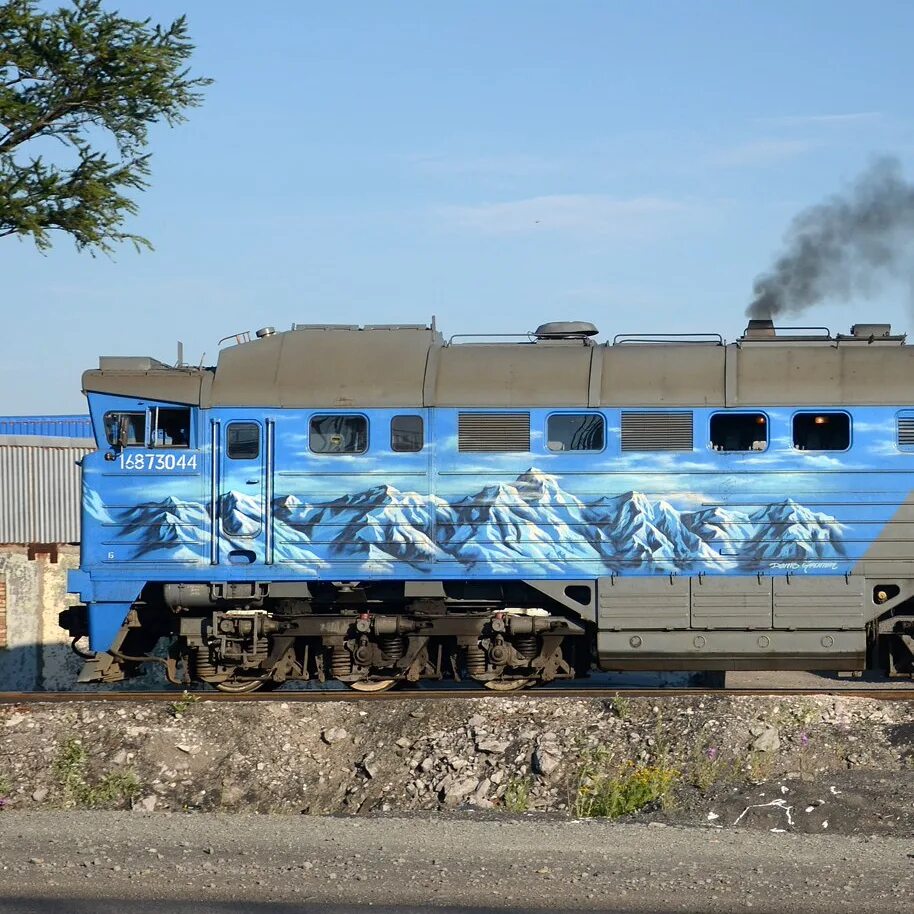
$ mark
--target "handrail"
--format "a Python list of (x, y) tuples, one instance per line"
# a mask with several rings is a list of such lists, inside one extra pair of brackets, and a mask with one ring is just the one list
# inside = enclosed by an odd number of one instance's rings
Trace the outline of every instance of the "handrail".
[(761, 333), (757, 335), (749, 335), (745, 334), (739, 339), (763, 340), (785, 338), (789, 338), (791, 333), (799, 331), (814, 331), (821, 335), (815, 338), (829, 339), (833, 339), (830, 328), (823, 326), (774, 326), (770, 334), (766, 333)]
[(477, 333), (454, 334), (448, 338), (446, 345), (451, 345), (455, 339), (490, 339), (494, 340), (515, 338), (525, 339), (529, 342), (534, 342), (534, 334), (529, 331), (524, 333), (491, 333), (487, 334)]
[(220, 480), (219, 467), (221, 436), (221, 424), (219, 420), (212, 419), (211, 423), (210, 446), (211, 473), (210, 484), (210, 512), (211, 516), (210, 565), (219, 565), (219, 544), (221, 525), (221, 510), (219, 502), (219, 496)]
[(274, 512), (273, 508), (275, 461), (275, 423), (273, 419), (265, 419), (265, 472), (264, 491), (265, 555), (265, 564), (273, 565), (274, 539)]
[(613, 345), (620, 345), (628, 343), (660, 343), (664, 342), (677, 343), (708, 344), (723, 345), (724, 341), (720, 334), (699, 332), (697, 333), (619, 333), (613, 339)]
[(243, 343), (250, 342), (251, 340), (250, 335), (250, 331), (242, 331), (235, 334), (231, 334), (219, 340), (216, 346), (221, 346), (225, 341), (234, 339), (236, 345)]

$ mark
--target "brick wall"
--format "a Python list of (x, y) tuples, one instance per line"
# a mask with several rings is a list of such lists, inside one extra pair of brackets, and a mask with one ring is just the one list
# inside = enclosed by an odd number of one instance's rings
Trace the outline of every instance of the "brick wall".
[(5, 578), (0, 577), (0, 648), (7, 648), (7, 604), (6, 583)]

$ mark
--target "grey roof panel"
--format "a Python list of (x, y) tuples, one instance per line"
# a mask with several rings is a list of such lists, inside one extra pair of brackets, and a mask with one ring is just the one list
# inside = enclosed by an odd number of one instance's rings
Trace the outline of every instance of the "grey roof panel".
[(130, 370), (123, 367), (86, 372), (84, 389), (150, 400), (218, 406), (332, 408), (416, 408), (424, 406), (497, 408), (614, 406), (675, 408), (758, 405), (905, 404), (914, 402), (914, 348), (893, 338), (777, 338), (769, 337), (727, 345), (676, 341), (593, 346), (574, 341), (523, 343), (465, 343), (445, 345), (437, 330), (416, 326), (394, 325), (364, 328), (304, 327), (227, 347), (221, 351), (217, 369), (146, 368), (145, 362)]
[(856, 343), (809, 346), (768, 344), (762, 346), (746, 346), (739, 349), (734, 381), (728, 394), (728, 405), (857, 405), (904, 404), (914, 402), (914, 346), (871, 346)]
[(633, 406), (689, 406), (722, 405), (724, 401), (725, 369), (725, 346), (700, 343), (630, 344), (602, 347), (603, 358), (600, 401), (604, 405)]
[(201, 383), (212, 371), (205, 369), (180, 369), (164, 367), (149, 369), (97, 369), (84, 372), (82, 380), (83, 392), (100, 392), (141, 399), (187, 404), (196, 404), (200, 403)]
[(496, 343), (479, 345), (465, 344), (449, 346), (441, 350), (435, 392), (435, 406), (530, 406), (587, 406), (591, 357), (591, 347)]
[(317, 329), (303, 328), (226, 348), (221, 353), (210, 396), (204, 406), (264, 406), (342, 408), (393, 407), (416, 407), (422, 404), (424, 379), (429, 348), (440, 341), (440, 336), (429, 328), (414, 327), (390, 329)]

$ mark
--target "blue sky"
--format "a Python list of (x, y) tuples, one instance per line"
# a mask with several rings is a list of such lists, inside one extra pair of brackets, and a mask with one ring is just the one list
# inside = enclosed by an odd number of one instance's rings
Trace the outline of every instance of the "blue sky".
[[(594, 321), (605, 336), (634, 331), (718, 331), (730, 339), (741, 333), (753, 278), (769, 265), (792, 214), (845, 185), (879, 153), (895, 154), (914, 178), (914, 58), (910, 53), (914, 4), (898, 2), (557, 2), (296, 2), (277, 0), (259, 6), (231, 0), (108, 0), (127, 15), (165, 20), (187, 11), (197, 49), (193, 70), (217, 80), (185, 126), (152, 132), (153, 178), (130, 228), (152, 239), (156, 251), (139, 255), (127, 246), (112, 258), (78, 254), (62, 235), (47, 256), (14, 239), (0, 239), (0, 414), (83, 411), (78, 375), (102, 354), (147, 354), (173, 361), (176, 340), (183, 339), (188, 359), (215, 362), (220, 337), (269, 324), (285, 330), (294, 322), (422, 322), (435, 314), (445, 333), (525, 331), (548, 319), (579, 318)], [(823, 304), (802, 320), (844, 331), (856, 320), (885, 320), (912, 331), (909, 286), (886, 287), (874, 302)]]

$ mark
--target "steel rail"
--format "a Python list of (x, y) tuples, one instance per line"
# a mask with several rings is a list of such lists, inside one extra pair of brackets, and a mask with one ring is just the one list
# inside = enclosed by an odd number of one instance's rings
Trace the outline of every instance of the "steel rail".
[[(621, 696), (628, 698), (699, 698), (766, 697), (773, 698), (796, 697), (829, 697), (860, 698), (884, 701), (914, 701), (914, 687), (902, 686), (894, 688), (736, 688), (713, 689), (688, 687), (650, 688), (625, 687), (613, 688), (530, 689), (507, 693), (495, 693), (484, 689), (414, 690), (410, 689), (371, 693), (341, 690), (252, 693), (236, 694), (205, 690), (186, 692), (196, 700), (210, 702), (275, 702), (302, 703), (431, 700), (462, 698), (521, 699), (533, 700), (553, 698), (568, 698), (606, 700)], [(176, 702), (187, 696), (177, 689), (173, 691), (22, 692), (0, 692), (0, 704), (57, 704), (87, 702)]]

